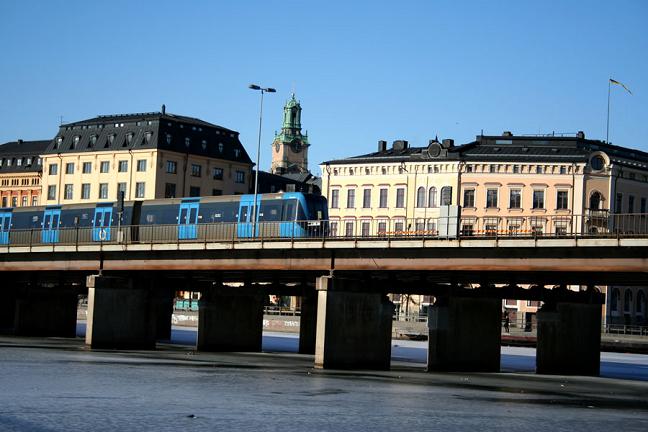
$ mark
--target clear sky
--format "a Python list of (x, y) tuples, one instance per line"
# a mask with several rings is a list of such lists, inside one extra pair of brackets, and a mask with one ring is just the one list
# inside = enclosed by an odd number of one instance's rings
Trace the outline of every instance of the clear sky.
[(303, 108), (302, 122), (311, 139), (310, 168), (325, 160), (373, 152), (379, 139), (408, 139), (413, 146), (424, 146), (434, 136), (468, 143), (483, 130), (485, 134), (499, 134), (506, 129), (518, 134), (585, 131), (588, 138), (605, 139), (608, 77), (624, 82), (633, 92), (632, 96), (616, 85), (612, 90), (610, 142), (648, 152), (648, 1), (393, 1), (244, 1), (126, 1), (0, 0), (0, 142), (54, 138), (61, 115), (67, 123), (104, 114), (158, 111), (164, 102), (168, 112), (197, 117), (241, 132), (241, 140), (253, 159), (256, 153), (259, 94), (246, 88), (250, 82), (277, 88), (278, 92), (265, 97), (261, 168), (269, 169), (270, 146), (274, 131), (281, 127), (282, 106), (294, 88)]

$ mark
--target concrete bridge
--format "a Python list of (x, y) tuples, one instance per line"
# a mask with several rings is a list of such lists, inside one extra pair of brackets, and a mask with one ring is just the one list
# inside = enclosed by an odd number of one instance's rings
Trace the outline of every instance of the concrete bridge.
[[(77, 293), (89, 293), (87, 344), (96, 348), (154, 348), (157, 340), (169, 338), (173, 292), (186, 287), (202, 292), (197, 349), (219, 351), (261, 351), (263, 295), (271, 294), (302, 295), (300, 352), (315, 354), (315, 367), (327, 368), (389, 369), (392, 308), (386, 293), (430, 294), (438, 298), (429, 316), (429, 370), (499, 371), (501, 298), (542, 300), (545, 304), (538, 314), (537, 371), (543, 373), (598, 375), (602, 295), (596, 290), (595, 285), (642, 285), (648, 283), (648, 236), (618, 237), (609, 238), (571, 237), (567, 238), (377, 239), (287, 239), (133, 244), (104, 243), (64, 245), (0, 246), (0, 262), (5, 308), (0, 319), (0, 326), (19, 334), (73, 336)], [(587, 286), (583, 292), (567, 291), (566, 284)], [(531, 283), (531, 290), (519, 287)]]

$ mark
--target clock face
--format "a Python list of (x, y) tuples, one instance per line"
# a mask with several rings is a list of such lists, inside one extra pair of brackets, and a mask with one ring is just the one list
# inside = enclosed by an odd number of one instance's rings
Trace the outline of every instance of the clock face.
[(298, 140), (293, 140), (291, 143), (291, 148), (293, 152), (298, 153), (302, 150), (302, 143)]

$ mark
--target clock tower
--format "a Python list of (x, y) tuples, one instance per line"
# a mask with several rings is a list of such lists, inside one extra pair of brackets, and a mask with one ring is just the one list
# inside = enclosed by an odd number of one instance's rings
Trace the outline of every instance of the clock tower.
[(309, 146), (307, 133), (302, 134), (301, 129), (301, 105), (295, 98), (294, 92), (284, 106), (283, 121), (281, 132), (275, 135), (272, 145), (272, 156), (271, 173), (279, 175), (291, 173), (309, 173), (307, 155)]

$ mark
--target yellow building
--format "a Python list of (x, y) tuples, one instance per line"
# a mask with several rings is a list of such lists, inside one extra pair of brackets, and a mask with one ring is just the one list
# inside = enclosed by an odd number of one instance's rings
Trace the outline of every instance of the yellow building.
[[(548, 236), (603, 232), (633, 232), (647, 229), (646, 201), (648, 197), (648, 153), (586, 139), (583, 132), (570, 136), (515, 136), (508, 131), (499, 136), (477, 136), (474, 142), (455, 147), (452, 140), (431, 141), (427, 147), (410, 147), (406, 141), (395, 141), (391, 149), (381, 140), (377, 152), (323, 163), (321, 167), (323, 184), (322, 192), (328, 199), (332, 234), (340, 236), (412, 235), (435, 235), (441, 222), (439, 205), (460, 205), (459, 233), (463, 236), (531, 235)], [(607, 322), (645, 323), (648, 290), (613, 287), (606, 290), (615, 296), (615, 302), (608, 302)], [(536, 302), (506, 300), (503, 307), (510, 312), (512, 319), (531, 320), (540, 305)], [(427, 303), (421, 299), (409, 295), (406, 310), (412, 311)]]
[(48, 146), (49, 141), (27, 141), (20, 140), (0, 145), (0, 208), (14, 207), (35, 206), (39, 204), (41, 185), (42, 161), (40, 155)]
[(42, 203), (47, 205), (91, 202), (116, 201), (120, 192), (124, 192), (125, 200), (132, 200), (248, 193), (251, 176), (252, 162), (239, 140), (237, 132), (194, 118), (166, 113), (163, 105), (162, 112), (104, 116), (63, 125), (43, 154)]

